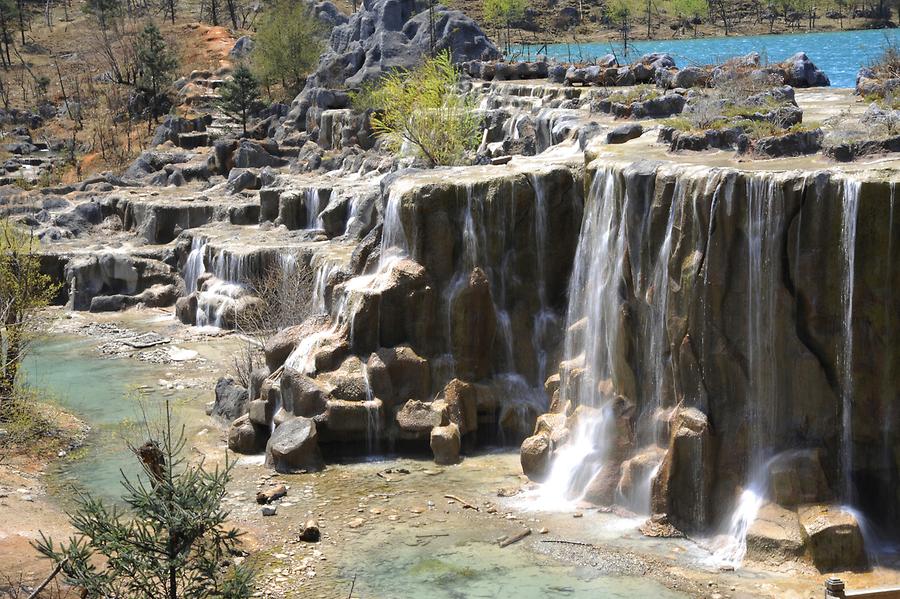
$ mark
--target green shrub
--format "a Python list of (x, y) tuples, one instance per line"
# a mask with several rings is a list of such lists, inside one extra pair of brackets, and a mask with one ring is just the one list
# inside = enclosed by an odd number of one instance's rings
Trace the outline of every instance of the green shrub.
[(404, 146), (410, 146), (432, 166), (462, 164), (468, 152), (476, 148), (479, 141), (479, 120), (470, 101), (459, 93), (459, 75), (452, 63), (450, 53), (445, 51), (412, 71), (400, 70), (387, 75), (372, 89), (357, 97), (356, 103), (380, 108), (371, 118), (374, 133), (386, 140), (391, 149), (398, 153)]

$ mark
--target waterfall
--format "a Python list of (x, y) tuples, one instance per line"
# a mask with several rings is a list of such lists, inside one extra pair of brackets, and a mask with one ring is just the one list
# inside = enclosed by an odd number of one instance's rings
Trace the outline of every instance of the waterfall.
[[(378, 268), (375, 273), (356, 276), (342, 285), (335, 287), (329, 308), (326, 294), (328, 281), (331, 275), (340, 266), (323, 257), (313, 264), (315, 271), (313, 287), (313, 301), (316, 312), (329, 314), (332, 323), (327, 329), (310, 334), (303, 339), (287, 358), (285, 365), (302, 373), (311, 374), (316, 370), (313, 358), (316, 350), (329, 340), (343, 332), (348, 332), (352, 318), (353, 306), (350, 301), (350, 294), (355, 291), (375, 288), (389, 274), (392, 267), (410, 253), (400, 217), (400, 202), (406, 187), (396, 183), (390, 189), (384, 217), (384, 221)], [(349, 332), (352, 343), (352, 327)]]
[(558, 327), (558, 319), (548, 303), (547, 294), (546, 258), (548, 250), (547, 236), (549, 229), (549, 210), (547, 194), (543, 178), (531, 175), (529, 179), (533, 188), (535, 197), (533, 227), (534, 231), (536, 262), (536, 281), (539, 306), (534, 318), (533, 326), (532, 343), (537, 359), (537, 381), (539, 385), (547, 378), (547, 341), (552, 331)]
[(399, 260), (409, 255), (409, 246), (401, 219), (400, 211), (403, 192), (396, 184), (391, 187), (384, 213), (382, 239), (379, 258), (378, 271), (380, 273), (388, 271)]
[(247, 295), (248, 291), (246, 284), (252, 272), (253, 263), (252, 256), (244, 254), (236, 254), (221, 248), (216, 254), (213, 260), (212, 271), (214, 278), (205, 283), (204, 288), (198, 290), (196, 321), (197, 326), (203, 327), (208, 326), (222, 329), (226, 325), (225, 318), (226, 313), (230, 310), (236, 309), (237, 300)]
[(189, 295), (197, 290), (197, 278), (206, 271), (204, 262), (207, 239), (199, 235), (193, 237), (191, 243), (191, 248), (184, 266), (183, 277), (185, 284), (185, 295)]
[(776, 424), (775, 406), (779, 405), (777, 378), (780, 365), (776, 357), (775, 316), (780, 270), (779, 256), (784, 209), (778, 181), (772, 177), (755, 176), (747, 179), (746, 189), (747, 275), (746, 291), (747, 315), (746, 349), (748, 386), (745, 408), (749, 445), (749, 461), (747, 471), (747, 483), (732, 513), (726, 535), (713, 555), (714, 563), (740, 567), (747, 550), (747, 534), (765, 500), (769, 481), (774, 428)]
[(844, 501), (851, 504), (855, 501), (852, 476), (853, 462), (853, 423), (852, 419), (853, 383), (853, 302), (857, 221), (861, 183), (847, 178), (844, 183), (840, 242), (844, 269), (841, 297), (843, 312), (843, 338), (841, 356), (841, 443), (840, 456), (842, 495)]
[(319, 190), (315, 188), (307, 188), (304, 193), (304, 202), (306, 221), (304, 224), (304, 229), (310, 230), (323, 229), (323, 222), (319, 215), (321, 211), (320, 202)]
[(371, 385), (367, 364), (363, 363), (362, 371), (364, 377), (366, 396), (366, 400), (364, 403), (367, 415), (367, 428), (366, 433), (367, 449), (368, 455), (375, 455), (379, 450), (380, 441), (382, 432), (382, 414), (381, 410), (382, 404), (381, 400), (375, 398)]
[[(569, 369), (560, 380), (560, 394), (563, 405), (569, 402), (587, 407), (579, 415), (575, 430), (570, 432), (570, 440), (555, 453), (549, 476), (538, 492), (539, 503), (549, 509), (563, 509), (582, 498), (588, 486), (600, 473), (609, 456), (615, 431), (613, 397), (598, 390), (598, 384), (611, 378), (620, 331), (619, 317), (622, 300), (618, 291), (622, 282), (625, 245), (625, 216), (628, 201), (614, 170), (610, 168), (597, 172), (591, 186), (569, 287), (569, 302), (565, 343), (565, 363)], [(621, 196), (625, 205), (619, 206)]]

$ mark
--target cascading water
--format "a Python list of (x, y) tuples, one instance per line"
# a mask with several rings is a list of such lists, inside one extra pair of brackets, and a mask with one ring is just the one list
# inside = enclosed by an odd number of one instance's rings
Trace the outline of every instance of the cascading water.
[(184, 266), (183, 277), (185, 284), (185, 295), (188, 295), (197, 290), (197, 278), (206, 271), (204, 262), (207, 239), (201, 236), (193, 236), (191, 243), (191, 248)]
[(775, 408), (779, 403), (777, 380), (779, 366), (776, 359), (775, 319), (776, 297), (780, 269), (779, 256), (782, 226), (783, 200), (777, 180), (772, 177), (748, 177), (746, 188), (747, 276), (747, 321), (746, 344), (748, 391), (745, 403), (749, 445), (748, 483), (738, 500), (730, 520), (728, 533), (714, 553), (713, 560), (718, 564), (739, 567), (745, 557), (747, 548), (747, 534), (766, 498), (771, 463), (772, 435), (776, 419)]
[(196, 321), (197, 326), (204, 327), (224, 328), (225, 322), (225, 316), (228, 311), (235, 309), (236, 301), (248, 293), (246, 285), (252, 270), (252, 258), (248, 255), (232, 253), (223, 249), (218, 251), (214, 258), (212, 271), (214, 278), (207, 282), (198, 294)]
[(535, 197), (534, 220), (534, 234), (536, 250), (536, 281), (539, 305), (533, 324), (532, 345), (536, 353), (537, 363), (537, 383), (544, 381), (547, 375), (547, 353), (548, 339), (552, 331), (558, 328), (558, 318), (549, 305), (547, 295), (546, 256), (548, 251), (547, 236), (549, 229), (549, 209), (547, 193), (543, 178), (532, 175), (529, 179), (533, 188)]
[(306, 220), (304, 224), (304, 229), (313, 230), (324, 228), (320, 214), (321, 211), (320, 202), (319, 190), (315, 188), (307, 188), (304, 193), (304, 204), (306, 216)]
[[(303, 339), (287, 358), (285, 365), (297, 371), (309, 374), (314, 371), (313, 356), (316, 350), (329, 340), (343, 332), (347, 332), (351, 322), (353, 306), (350, 301), (350, 295), (353, 291), (367, 289), (378, 285), (396, 263), (408, 255), (408, 244), (404, 233), (400, 216), (400, 204), (405, 187), (395, 184), (390, 190), (385, 210), (384, 221), (378, 268), (375, 273), (360, 275), (335, 288), (329, 307), (326, 295), (328, 280), (331, 274), (339, 266), (323, 257), (314, 262), (313, 300), (315, 312), (329, 314), (332, 323), (327, 329), (308, 335)], [(352, 340), (352, 329), (348, 331)]]
[(611, 378), (620, 329), (619, 312), (622, 301), (619, 295), (619, 287), (622, 281), (625, 244), (624, 216), (628, 206), (620, 206), (621, 186), (613, 169), (597, 172), (590, 190), (570, 283), (565, 346), (565, 363), (569, 369), (560, 380), (560, 395), (563, 406), (568, 402), (586, 407), (579, 415), (575, 430), (570, 433), (570, 440), (556, 452), (548, 478), (538, 491), (538, 505), (547, 509), (566, 509), (581, 499), (590, 483), (599, 475), (609, 457), (615, 429), (612, 397), (598, 390), (598, 384)]
[(842, 483), (841, 493), (844, 501), (851, 504), (855, 501), (854, 483), (852, 478), (853, 462), (853, 422), (852, 417), (853, 389), (853, 303), (857, 220), (861, 183), (847, 178), (844, 182), (841, 230), (841, 247), (844, 271), (841, 298), (843, 310), (843, 338), (841, 356), (841, 440), (840, 459)]

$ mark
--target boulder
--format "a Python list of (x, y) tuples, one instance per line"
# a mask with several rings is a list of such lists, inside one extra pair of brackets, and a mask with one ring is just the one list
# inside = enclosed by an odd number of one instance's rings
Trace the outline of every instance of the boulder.
[(243, 454), (252, 454), (261, 452), (265, 447), (266, 441), (268, 437), (268, 428), (258, 426), (250, 422), (249, 416), (245, 414), (233, 422), (228, 432), (228, 448), (232, 451)]
[(215, 399), (211, 415), (229, 422), (233, 422), (248, 411), (248, 393), (247, 389), (236, 383), (231, 377), (224, 377), (219, 379), (215, 387)]
[(749, 527), (746, 538), (747, 548), (747, 557), (755, 561), (781, 565), (786, 561), (796, 560), (802, 557), (805, 549), (805, 544), (797, 513), (777, 505), (769, 503), (761, 507), (754, 522)]
[(633, 123), (619, 126), (608, 132), (606, 140), (608, 144), (620, 144), (638, 138), (643, 134), (644, 130), (641, 124)]
[(253, 49), (255, 44), (253, 39), (246, 35), (239, 37), (229, 52), (229, 57), (233, 60), (241, 60), (249, 56)]
[(175, 301), (175, 315), (178, 320), (186, 325), (195, 326), (196, 324), (198, 301), (197, 294), (193, 293), (188, 296), (182, 297)]
[(832, 497), (821, 461), (821, 452), (817, 450), (792, 450), (774, 457), (769, 466), (770, 496), (774, 502), (783, 506), (795, 506), (800, 504), (819, 503), (826, 501)]
[(428, 432), (435, 427), (441, 426), (449, 422), (445, 404), (436, 405), (437, 402), (426, 402), (415, 400), (408, 400), (396, 414), (396, 420), (401, 430), (416, 433)]
[(679, 88), (704, 87), (708, 84), (710, 77), (710, 73), (704, 69), (697, 67), (687, 67), (675, 73), (670, 88)]
[(459, 429), (456, 424), (452, 422), (445, 426), (434, 427), (431, 431), (430, 438), (430, 446), (434, 456), (435, 463), (445, 465), (458, 463), (461, 444), (461, 438)]
[(826, 74), (819, 69), (815, 65), (804, 52), (799, 52), (782, 63), (782, 68), (785, 74), (785, 79), (784, 83), (793, 87), (809, 87), (830, 86), (830, 81)]
[(266, 445), (266, 464), (279, 472), (287, 473), (300, 472), (315, 472), (324, 468), (324, 463), (318, 443), (316, 425), (312, 419), (301, 417), (296, 417), (277, 427)]
[(248, 407), (248, 414), (251, 423), (262, 426), (267, 426), (273, 424), (276, 405), (274, 401), (269, 401), (266, 399), (256, 399), (249, 402)]
[(317, 380), (331, 388), (329, 394), (331, 398), (355, 402), (362, 402), (368, 398), (368, 386), (364, 369), (365, 367), (361, 360), (356, 356), (351, 355), (345, 358), (337, 369), (324, 373), (319, 373)]
[(330, 398), (327, 402), (327, 424), (329, 432), (360, 432), (368, 434), (381, 429), (381, 422), (377, 419), (381, 418), (382, 402), (378, 399), (367, 401), (350, 401)]
[(475, 388), (470, 384), (455, 378), (445, 386), (442, 395), (448, 407), (448, 414), (450, 421), (458, 426), (460, 434), (464, 435), (476, 431), (478, 426), (477, 401)]
[(869, 565), (859, 524), (855, 516), (839, 506), (818, 504), (801, 507), (798, 511), (800, 525), (814, 564), (822, 572), (864, 569)]
[(325, 392), (314, 379), (287, 366), (283, 372), (281, 379), (281, 393), (283, 405), (296, 416), (311, 418), (325, 412), (327, 407)]
[(530, 480), (537, 482), (542, 482), (549, 473), (551, 461), (551, 442), (548, 434), (542, 433), (527, 438), (523, 441), (520, 451), (520, 460), (523, 472)]
[(279, 167), (285, 164), (284, 160), (270, 154), (269, 149), (257, 142), (249, 140), (241, 140), (232, 158), (234, 167), (244, 169), (251, 168), (274, 167)]
[(428, 361), (415, 353), (411, 347), (403, 345), (391, 348), (380, 349), (376, 354), (385, 367), (390, 379), (390, 387), (392, 396), (382, 396), (376, 390), (376, 395), (382, 398), (388, 406), (411, 399), (425, 400), (431, 396), (431, 375)]

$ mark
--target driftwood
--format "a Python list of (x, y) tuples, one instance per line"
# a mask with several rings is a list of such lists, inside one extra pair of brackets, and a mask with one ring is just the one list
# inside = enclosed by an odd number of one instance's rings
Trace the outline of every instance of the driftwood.
[(281, 484), (258, 492), (256, 496), (256, 500), (258, 504), (268, 504), (275, 500), (283, 497), (287, 495), (287, 489), (285, 485)]
[(320, 539), (320, 532), (318, 524), (315, 519), (309, 519), (305, 524), (304, 528), (299, 536), (299, 540), (305, 542), (318, 542)]
[(454, 495), (449, 494), (445, 494), (444, 497), (445, 498), (453, 500), (461, 504), (464, 509), (472, 509), (476, 511), (480, 511), (478, 507)]
[(36, 599), (47, 586), (60, 572), (68, 560), (68, 558), (65, 558), (58, 563), (54, 569), (46, 579), (29, 595), (28, 599)]
[(517, 542), (520, 541), (531, 534), (532, 532), (531, 528), (526, 528), (520, 532), (499, 542), (500, 548), (504, 548)]
[(553, 543), (574, 545), (581, 546), (590, 547), (594, 547), (595, 545), (591, 543), (582, 542), (557, 539), (545, 539), (540, 542), (547, 543)]

